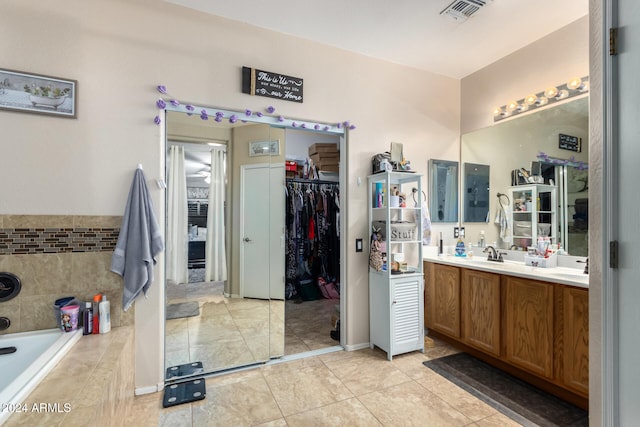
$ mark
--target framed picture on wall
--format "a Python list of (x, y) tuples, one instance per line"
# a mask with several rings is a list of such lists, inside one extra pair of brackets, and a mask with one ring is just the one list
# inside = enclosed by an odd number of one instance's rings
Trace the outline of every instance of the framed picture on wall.
[(279, 140), (274, 140), (272, 141), (260, 141), (250, 142), (249, 147), (249, 157), (260, 156), (278, 156), (280, 153), (280, 147)]
[(69, 118), (76, 118), (77, 98), (77, 81), (30, 73), (4, 69), (0, 69), (0, 110), (45, 114)]

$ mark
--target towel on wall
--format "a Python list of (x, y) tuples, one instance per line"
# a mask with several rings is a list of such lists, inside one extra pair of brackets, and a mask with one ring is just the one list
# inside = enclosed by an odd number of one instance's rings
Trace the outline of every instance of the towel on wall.
[(427, 205), (424, 200), (422, 203), (422, 215), (423, 237), (423, 245), (431, 245), (431, 223), (430, 214)]
[(142, 169), (140, 167), (136, 170), (130, 190), (118, 239), (111, 263), (111, 271), (122, 276), (124, 281), (123, 302), (124, 311), (128, 310), (137, 296), (142, 292), (146, 295), (153, 280), (153, 270), (157, 255), (165, 248), (159, 226), (156, 220), (150, 195)]
[(511, 211), (509, 207), (505, 207), (500, 203), (497, 209), (496, 217), (494, 223), (500, 226), (500, 237), (502, 241), (508, 244), (513, 244), (513, 232), (511, 218)]

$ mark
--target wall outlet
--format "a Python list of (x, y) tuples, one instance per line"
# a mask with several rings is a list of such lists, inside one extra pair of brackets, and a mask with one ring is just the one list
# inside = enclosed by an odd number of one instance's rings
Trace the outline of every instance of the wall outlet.
[(458, 226), (454, 227), (454, 238), (456, 239), (465, 237), (465, 227), (456, 227)]

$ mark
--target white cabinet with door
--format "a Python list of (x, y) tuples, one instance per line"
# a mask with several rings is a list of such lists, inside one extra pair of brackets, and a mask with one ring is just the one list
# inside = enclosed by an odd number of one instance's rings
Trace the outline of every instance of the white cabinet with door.
[(526, 250), (528, 246), (535, 245), (539, 237), (548, 237), (552, 245), (558, 243), (557, 232), (558, 232), (557, 191), (555, 186), (540, 184), (532, 184), (510, 187), (509, 195), (511, 202), (511, 208), (513, 244), (519, 248)]
[(386, 352), (390, 361), (394, 355), (417, 350), (424, 351), (424, 287), (422, 253), (422, 198), (421, 175), (401, 172), (383, 172), (368, 177), (369, 205), (369, 225), (372, 235), (376, 234), (376, 240), (370, 240), (370, 249), (375, 246), (382, 253), (378, 261), (369, 264), (370, 348), (376, 346)]

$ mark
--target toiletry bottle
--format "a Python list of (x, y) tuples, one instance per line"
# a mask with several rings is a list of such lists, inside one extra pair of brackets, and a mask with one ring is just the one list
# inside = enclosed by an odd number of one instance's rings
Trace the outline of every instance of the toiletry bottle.
[(110, 303), (107, 299), (106, 295), (102, 294), (102, 300), (99, 304), (99, 332), (102, 334), (109, 332), (111, 328), (110, 317)]
[(92, 334), (93, 318), (93, 314), (92, 303), (90, 302), (86, 302), (85, 304), (85, 308), (83, 316), (83, 335), (87, 335)]
[(440, 235), (438, 247), (438, 255), (443, 255), (443, 241), (442, 232), (440, 232)]
[(93, 299), (93, 303), (92, 312), (93, 316), (92, 329), (92, 334), (98, 334), (100, 333), (99, 322), (100, 324), (99, 313), (99, 304), (101, 300), (101, 294), (96, 294)]
[(455, 251), (455, 256), (463, 257), (466, 256), (466, 250), (464, 242), (461, 236), (460, 236), (456, 244)]
[(485, 234), (484, 230), (481, 230), (480, 232), (478, 244), (479, 248), (484, 248), (485, 246)]

